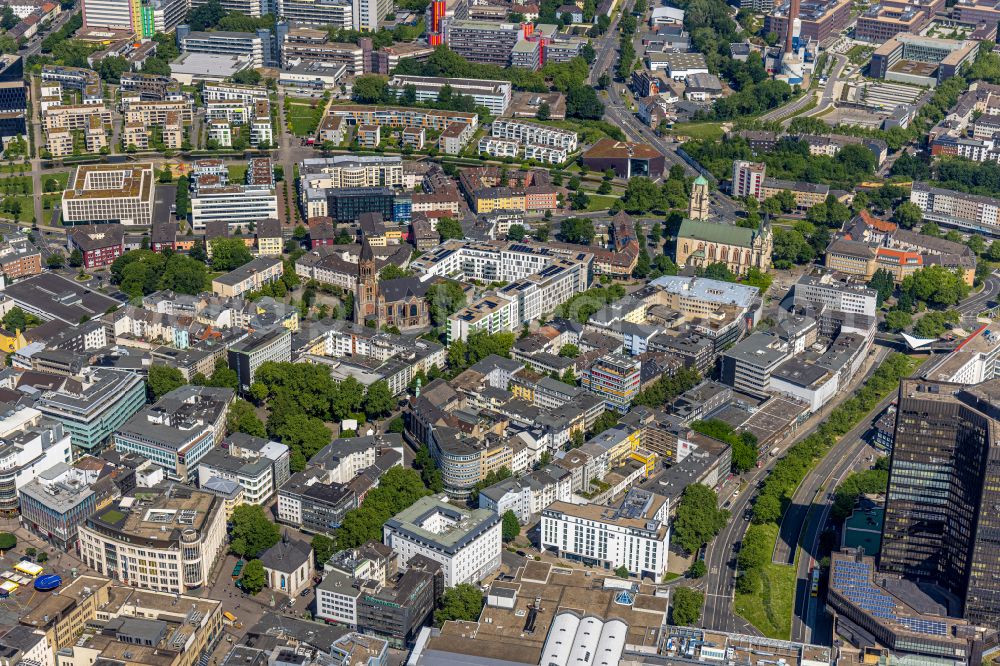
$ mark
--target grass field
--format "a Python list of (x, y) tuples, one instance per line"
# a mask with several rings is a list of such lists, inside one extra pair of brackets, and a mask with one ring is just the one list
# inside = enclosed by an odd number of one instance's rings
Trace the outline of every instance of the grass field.
[[(767, 636), (774, 639), (789, 640), (797, 580), (795, 567), (790, 565), (779, 565), (768, 562), (762, 572), (762, 589), (750, 594), (735, 593), (734, 610)], [(772, 543), (776, 541), (779, 533), (779, 525), (769, 523), (765, 528)]]
[[(312, 136), (315, 132), (322, 117), (324, 104), (322, 100), (306, 100), (301, 101), (291, 100), (285, 115), (291, 126), (291, 131), (297, 136)], [(315, 108), (311, 107), (314, 101), (317, 103)]]
[(586, 210), (589, 211), (606, 211), (621, 197), (617, 197), (608, 195), (600, 195), (588, 193), (590, 200)]
[(228, 165), (229, 179), (231, 183), (241, 183), (245, 182), (245, 175), (248, 167), (244, 164)]
[(724, 132), (719, 123), (711, 122), (696, 122), (694, 123), (675, 123), (670, 131), (672, 134), (680, 136), (688, 136), (695, 140), (702, 139), (714, 141), (723, 138)]

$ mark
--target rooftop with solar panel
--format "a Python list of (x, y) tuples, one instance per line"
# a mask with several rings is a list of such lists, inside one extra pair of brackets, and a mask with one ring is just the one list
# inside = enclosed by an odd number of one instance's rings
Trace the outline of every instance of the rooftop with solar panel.
[[(965, 650), (968, 643), (983, 637), (988, 631), (959, 618), (949, 617), (944, 606), (920, 598), (921, 592), (908, 593), (905, 600), (901, 595), (905, 589), (896, 578), (876, 571), (874, 558), (865, 555), (863, 549), (846, 549), (831, 556), (829, 594), (831, 604), (841, 615), (841, 620), (847, 619), (855, 632), (866, 633), (877, 642), (892, 648), (896, 642), (905, 642), (909, 652), (928, 654), (939, 653), (943, 649), (957, 656), (968, 655)], [(920, 610), (915, 605), (924, 606)]]

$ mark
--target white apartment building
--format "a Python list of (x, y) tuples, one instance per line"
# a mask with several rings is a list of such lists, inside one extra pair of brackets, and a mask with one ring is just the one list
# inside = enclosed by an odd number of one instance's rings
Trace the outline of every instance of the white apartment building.
[(255, 147), (264, 145), (271, 146), (275, 146), (272, 126), (269, 101), (259, 101), (254, 103), (249, 125), (250, 132), (249, 141), (250, 145)]
[(485, 136), (480, 139), (478, 146), (478, 152), (501, 158), (507, 157), (516, 158), (520, 150), (520, 145), (517, 141), (489, 136)]
[(502, 297), (493, 292), (486, 294), (476, 301), (453, 314), (449, 317), (447, 325), (448, 333), (448, 345), (457, 340), (467, 341), (469, 335), (476, 332), (484, 332), (490, 334), (513, 331), (519, 329), (521, 319), (518, 312), (518, 301)]
[(522, 121), (504, 118), (498, 118), (491, 124), (491, 135), (495, 137), (513, 140), (523, 144), (532, 144), (542, 146), (558, 147), (570, 151), (576, 150), (578, 145), (577, 133), (569, 131)]
[(633, 575), (660, 580), (667, 569), (670, 530), (668, 525), (669, 503), (667, 498), (633, 487), (616, 509), (592, 504), (580, 505), (558, 501), (543, 509), (540, 530), (541, 548), (558, 556), (611, 570), (624, 566)]
[(19, 406), (0, 413), (0, 511), (10, 514), (16, 513), (19, 505), (18, 489), (30, 483), (41, 473), (60, 463), (69, 463), (73, 461), (70, 435), (59, 422), (43, 416), (42, 411), (29, 407)]
[(256, 101), (269, 99), (266, 87), (231, 83), (204, 83), (202, 97), (205, 102), (214, 101), (236, 101), (245, 104), (251, 104)]
[(454, 93), (474, 98), (476, 106), (485, 106), (493, 116), (502, 116), (511, 104), (512, 84), (508, 82), (473, 79), (455, 79), (451, 78), (398, 75), (390, 78), (388, 84), (389, 90), (399, 97), (408, 86), (415, 90), (417, 102), (436, 101), (442, 88), (449, 85)]
[(464, 583), (475, 584), (499, 568), (501, 555), (501, 520), (493, 511), (482, 509), (471, 510), (451, 504), (441, 497), (429, 496), (421, 499), (386, 522), (383, 528), (383, 542), (399, 554), (399, 563), (403, 568), (413, 556), (420, 554), (442, 564), (445, 588)]
[(410, 263), (423, 281), (438, 276), (446, 277), (458, 274), (464, 280), (479, 280), (487, 282), (519, 280), (539, 272), (557, 259), (559, 255), (545, 246), (537, 246), (526, 243), (491, 244), (476, 241), (450, 240)]
[(765, 163), (756, 163), (745, 161), (736, 161), (733, 163), (732, 196), (737, 197), (754, 196), (758, 201), (762, 199), (763, 188), (766, 169)]
[(75, 224), (86, 223), (118, 222), (127, 225), (151, 225), (155, 193), (152, 166), (148, 164), (128, 165), (90, 165), (78, 167), (62, 196), (62, 220)]
[(524, 147), (524, 159), (553, 164), (560, 164), (564, 162), (568, 159), (568, 151), (564, 148), (540, 145), (526, 144)]
[(232, 129), (230, 123), (225, 120), (217, 119), (208, 121), (208, 132), (207, 139), (210, 141), (215, 141), (219, 146), (223, 148), (232, 146)]
[(200, 188), (191, 198), (191, 215), (192, 225), (195, 230), (204, 230), (208, 222), (214, 220), (226, 220), (231, 231), (240, 226), (246, 227), (252, 222), (256, 223), (264, 219), (278, 219), (277, 199), (273, 189), (264, 189), (240, 185), (227, 185), (229, 186)]
[(994, 235), (1000, 235), (1000, 199), (954, 191), (935, 187), (927, 183), (914, 182), (911, 189), (910, 201), (922, 209), (924, 219), (969, 231)]
[(141, 497), (127, 496), (98, 511), (78, 528), (81, 559), (100, 574), (139, 588), (172, 593), (181, 593), (208, 583), (213, 565), (222, 553), (226, 537), (226, 517), (222, 499), (211, 494), (174, 485), (171, 491), (156, 495), (145, 489)]
[(244, 102), (237, 100), (212, 100), (206, 102), (206, 119), (211, 122), (216, 121), (222, 121), (236, 125), (244, 125), (248, 123), (252, 109)]
[(572, 473), (553, 464), (533, 472), (519, 479), (509, 478), (479, 492), (479, 508), (491, 510), (501, 516), (509, 510), (514, 512), (521, 524), (527, 524), (533, 515), (538, 515), (545, 508), (557, 501), (572, 502)]
[(49, 105), (43, 110), (42, 119), (43, 129), (48, 132), (56, 129), (83, 130), (90, 126), (92, 117), (98, 117), (102, 125), (110, 125), (112, 121), (112, 113), (110, 109), (101, 105), (90, 104), (68, 105), (57, 104)]

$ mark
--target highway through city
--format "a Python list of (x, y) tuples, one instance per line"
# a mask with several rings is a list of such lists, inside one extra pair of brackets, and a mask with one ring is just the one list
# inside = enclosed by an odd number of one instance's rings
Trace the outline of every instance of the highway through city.
[(986, 278), (982, 291), (972, 295), (957, 306), (956, 310), (963, 316), (975, 316), (980, 312), (991, 307), (989, 302), (998, 300), (1000, 297), (1000, 278), (996, 274), (992, 274)]
[[(706, 565), (708, 570), (704, 584), (705, 602), (703, 613), (703, 626), (723, 631), (759, 633), (735, 613), (733, 606), (737, 571), (736, 560), (739, 545), (750, 523), (743, 516), (750, 507), (758, 482), (766, 478), (779, 457), (768, 457), (763, 468), (752, 471), (747, 477), (745, 490), (733, 500), (731, 510), (733, 518), (709, 546), (706, 553)], [(811, 417), (787, 445), (800, 441), (816, 430), (834, 408), (852, 395), (852, 390), (846, 390)], [(877, 346), (868, 370), (857, 378), (852, 385), (854, 389), (861, 384), (891, 350)], [(786, 514), (787, 529), (798, 534), (806, 514), (804, 510), (790, 519)], [(821, 473), (827, 461), (841, 461), (840, 457), (832, 451), (818, 467)], [(815, 490), (808, 496), (810, 504), (815, 494)], [(803, 485), (814, 476), (809, 475)], [(791, 530), (794, 525), (798, 525), (798, 529)], [(786, 563), (792, 559), (786, 556)]]

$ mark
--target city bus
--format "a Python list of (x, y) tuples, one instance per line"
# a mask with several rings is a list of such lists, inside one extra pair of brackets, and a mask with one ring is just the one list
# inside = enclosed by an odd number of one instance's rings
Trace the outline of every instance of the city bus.
[(820, 576), (820, 569), (818, 566), (814, 566), (811, 573), (811, 581), (810, 590), (811, 596), (815, 597), (818, 596)]

